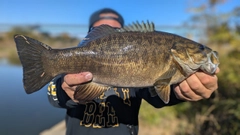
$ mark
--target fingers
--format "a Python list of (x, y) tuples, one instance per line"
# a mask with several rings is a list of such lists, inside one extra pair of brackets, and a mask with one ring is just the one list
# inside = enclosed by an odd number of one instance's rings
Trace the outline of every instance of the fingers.
[[(196, 72), (196, 73), (192, 75), (182, 82), (174, 87), (175, 95), (176, 93), (177, 98), (188, 101), (197, 101), (203, 99), (209, 98), (214, 91), (218, 88), (217, 80), (217, 76), (215, 75), (209, 75), (202, 72)], [(219, 67), (216, 71), (217, 74), (220, 70)]]
[(216, 90), (218, 87), (217, 83), (218, 79), (216, 75), (219, 71), (220, 73), (220, 69), (218, 68), (215, 73), (214, 75), (208, 75), (202, 72), (198, 72), (195, 74), (203, 85), (208, 89), (212, 90)]
[(175, 87), (175, 92), (178, 99), (189, 101), (197, 101), (203, 98), (198, 94), (196, 93), (195, 92), (188, 83), (190, 83), (186, 80), (184, 80), (184, 81), (180, 83), (180, 84)]
[(92, 78), (92, 74), (89, 72), (81, 72), (83, 73), (73, 74), (68, 74), (64, 76), (64, 81), (67, 85), (72, 86), (70, 85), (75, 85), (90, 81)]
[(91, 78), (93, 77), (91, 73), (89, 72), (81, 72), (83, 73), (73, 74), (69, 74), (65, 75), (61, 86), (62, 86), (62, 88), (66, 93), (74, 102), (79, 102), (76, 100), (74, 100), (74, 93), (76, 89), (77, 85), (81, 84), (82, 83), (87, 82), (93, 79)]
[(215, 74), (219, 73), (220, 71), (219, 66), (215, 72)]

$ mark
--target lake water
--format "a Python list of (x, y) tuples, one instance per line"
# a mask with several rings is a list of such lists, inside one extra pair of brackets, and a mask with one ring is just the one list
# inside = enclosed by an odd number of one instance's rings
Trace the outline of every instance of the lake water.
[(24, 92), (22, 81), (22, 67), (9, 64), (6, 60), (0, 60), (0, 91), (1, 89), (0, 96), (0, 135), (38, 135), (42, 131), (49, 128), (64, 119), (65, 113), (65, 109), (56, 108), (52, 106), (48, 101), (47, 94), (47, 90), (46, 86), (41, 90), (35, 93), (29, 95)]

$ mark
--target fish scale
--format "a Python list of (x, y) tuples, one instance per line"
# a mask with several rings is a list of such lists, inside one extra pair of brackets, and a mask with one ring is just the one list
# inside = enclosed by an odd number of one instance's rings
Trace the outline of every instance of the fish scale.
[(183, 37), (173, 34), (154, 30), (154, 23), (135, 23), (124, 28), (116, 29), (106, 25), (102, 25), (93, 29), (83, 40), (80, 47), (61, 49), (53, 49), (47, 45), (36, 40), (23, 35), (15, 35), (15, 40), (19, 57), (23, 67), (23, 82), (26, 93), (30, 94), (39, 90), (56, 76), (65, 73), (77, 73), (87, 71), (91, 72), (94, 75), (92, 81), (79, 85), (75, 91), (74, 98), (80, 102), (92, 100), (96, 98), (111, 87), (119, 87), (150, 88), (151, 96), (159, 96), (164, 103), (168, 103), (170, 99), (170, 85), (178, 83), (184, 80), (185, 78), (199, 70), (201, 70), (209, 74), (214, 74), (218, 66), (219, 62), (217, 53), (206, 46)]

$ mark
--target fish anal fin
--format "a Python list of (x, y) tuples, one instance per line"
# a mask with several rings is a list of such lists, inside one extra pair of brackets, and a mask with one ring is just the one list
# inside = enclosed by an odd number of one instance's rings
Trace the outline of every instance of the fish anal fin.
[(86, 83), (78, 85), (74, 94), (74, 99), (77, 100), (82, 103), (85, 102), (91, 101), (92, 100), (100, 96), (103, 92), (107, 91), (107, 90), (111, 87), (102, 85), (92, 82), (88, 82), (90, 83)]

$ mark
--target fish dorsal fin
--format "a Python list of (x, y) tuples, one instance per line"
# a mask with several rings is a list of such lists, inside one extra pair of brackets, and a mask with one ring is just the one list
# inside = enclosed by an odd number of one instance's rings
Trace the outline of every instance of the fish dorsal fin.
[(88, 34), (81, 42), (80, 46), (82, 46), (93, 40), (97, 39), (110, 34), (120, 31), (116, 29), (120, 29), (119, 28), (115, 28), (105, 24), (102, 25), (98, 26), (99, 27), (94, 27)]
[(96, 39), (100, 38), (104, 36), (118, 32), (145, 32), (143, 33), (150, 32), (155, 32), (154, 23), (148, 21), (146, 22), (147, 23), (143, 22), (141, 24), (137, 21), (135, 24), (134, 22), (130, 25), (126, 26), (122, 28), (115, 28), (105, 24), (101, 25), (97, 27), (94, 27), (82, 41), (80, 45), (81, 46), (85, 45), (89, 42)]
[(116, 28), (115, 28), (105, 24), (101, 25), (97, 27), (94, 27), (88, 34), (86, 37), (87, 38), (92, 38), (99, 37), (110, 34), (117, 32), (117, 30), (115, 30), (119, 28)]
[(151, 24), (148, 20), (146, 23), (142, 21), (141, 25), (138, 21), (135, 23), (131, 23), (133, 24), (124, 27), (120, 29), (120, 32), (125, 32), (129, 31), (134, 32), (154, 32), (155, 30), (154, 25), (155, 24), (151, 22)]

